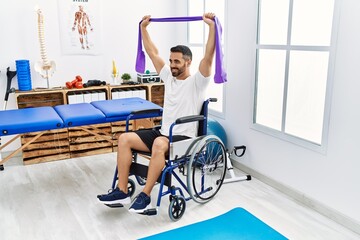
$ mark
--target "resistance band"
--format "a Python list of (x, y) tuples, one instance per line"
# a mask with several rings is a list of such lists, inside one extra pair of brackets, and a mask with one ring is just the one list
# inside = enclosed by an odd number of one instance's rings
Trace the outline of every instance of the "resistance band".
[[(215, 55), (216, 61), (215, 68), (214, 83), (223, 83), (227, 81), (227, 75), (224, 69), (223, 64), (223, 54), (221, 44), (222, 27), (217, 17), (214, 18), (215, 24), (215, 43), (216, 57)], [(142, 21), (141, 20), (139, 24), (138, 43), (138, 49), (136, 63), (136, 71), (140, 73), (144, 73), (145, 69), (145, 54), (142, 48), (142, 41), (141, 30), (140, 25)], [(194, 21), (198, 21), (203, 20), (202, 16), (194, 16), (192, 17), (180, 17), (158, 18), (151, 18), (150, 21), (155, 22), (177, 22)]]

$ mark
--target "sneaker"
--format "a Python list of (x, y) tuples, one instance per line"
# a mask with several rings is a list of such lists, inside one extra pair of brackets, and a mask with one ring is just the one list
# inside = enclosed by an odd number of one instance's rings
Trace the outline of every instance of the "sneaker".
[(105, 204), (130, 204), (131, 202), (130, 196), (122, 191), (121, 191), (118, 187), (114, 189), (108, 192), (110, 193), (106, 194), (100, 195), (97, 196), (99, 201)]
[(129, 207), (129, 212), (137, 213), (141, 213), (140, 214), (144, 212), (152, 206), (150, 206), (151, 198), (143, 192), (141, 192), (133, 201), (133, 202), (130, 208)]

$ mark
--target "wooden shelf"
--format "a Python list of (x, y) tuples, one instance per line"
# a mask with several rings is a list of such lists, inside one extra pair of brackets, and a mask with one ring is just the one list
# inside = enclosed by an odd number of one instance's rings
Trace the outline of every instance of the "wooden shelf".
[[(23, 156), (24, 164), (30, 164), (58, 160), (70, 158), (68, 134), (68, 129), (61, 129), (57, 130), (52, 130), (45, 133), (35, 141), (23, 149)], [(28, 133), (21, 136), (21, 140), (22, 146), (28, 142), (37, 134), (35, 133)]]
[[(117, 151), (117, 137), (125, 131), (125, 121), (111, 123), (91, 125), (79, 127), (49, 131), (45, 133), (38, 139), (26, 147), (23, 152), (23, 158), (24, 164), (31, 164), (73, 158)], [(15, 91), (18, 108), (36, 107), (45, 106), (53, 106), (65, 104), (69, 104), (69, 96), (75, 94), (81, 95), (86, 93), (97, 92), (105, 93), (105, 99), (112, 99), (112, 92), (117, 91), (127, 91), (144, 90), (146, 94), (146, 99), (162, 106), (164, 101), (164, 83), (154, 83), (150, 84), (122, 85), (111, 85), (73, 89), (60, 88), (52, 89), (37, 89), (29, 91)], [(132, 121), (129, 127), (131, 131), (142, 128), (150, 128), (159, 123), (161, 118), (155, 118), (153, 119), (144, 119)], [(21, 141), (22, 145), (26, 144), (34, 135), (34, 133), (22, 134)], [(90, 130), (99, 136), (91, 134), (86, 130)]]

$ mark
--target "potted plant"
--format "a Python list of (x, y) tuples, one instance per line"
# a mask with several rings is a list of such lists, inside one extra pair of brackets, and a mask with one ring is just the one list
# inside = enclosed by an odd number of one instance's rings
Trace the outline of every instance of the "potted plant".
[(122, 79), (124, 83), (129, 82), (131, 79), (131, 75), (128, 73), (124, 73), (121, 75), (121, 79)]

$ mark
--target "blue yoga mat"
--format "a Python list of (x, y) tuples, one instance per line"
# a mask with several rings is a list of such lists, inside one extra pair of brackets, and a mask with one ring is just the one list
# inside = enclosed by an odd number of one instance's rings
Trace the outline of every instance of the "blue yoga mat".
[(211, 240), (232, 240), (251, 239), (282, 240), (287, 238), (282, 235), (247, 211), (242, 208), (234, 208), (228, 212), (214, 218), (182, 227), (140, 239), (141, 240), (158, 240), (181, 239)]

